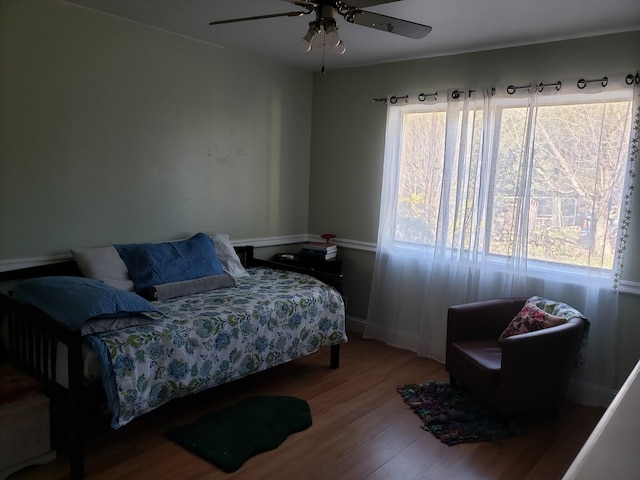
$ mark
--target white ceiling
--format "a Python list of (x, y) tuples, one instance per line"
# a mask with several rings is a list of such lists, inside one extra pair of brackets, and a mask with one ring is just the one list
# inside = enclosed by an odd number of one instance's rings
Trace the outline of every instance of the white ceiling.
[[(339, 33), (348, 50), (341, 56), (329, 51), (324, 55), (327, 68), (339, 68), (537, 43), (640, 29), (640, 0), (402, 0), (367, 8), (366, 10), (432, 26), (432, 32), (422, 39), (416, 40), (349, 23), (338, 16)], [(209, 21), (293, 11), (301, 8), (281, 0), (66, 0), (72, 3), (221, 46), (251, 53), (286, 65), (316, 70), (322, 65), (322, 51), (302, 52), (298, 46), (299, 40), (307, 31), (307, 25), (315, 16), (271, 18), (209, 27)]]

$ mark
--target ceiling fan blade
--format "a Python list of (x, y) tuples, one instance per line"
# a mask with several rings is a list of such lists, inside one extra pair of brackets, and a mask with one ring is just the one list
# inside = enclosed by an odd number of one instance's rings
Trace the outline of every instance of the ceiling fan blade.
[(292, 3), (298, 6), (305, 8), (313, 9), (320, 5), (316, 2), (303, 0), (282, 0), (291, 3)]
[(349, 7), (362, 8), (385, 4), (388, 3), (392, 3), (400, 0), (346, 0), (344, 3), (348, 4)]
[(400, 19), (365, 11), (357, 11), (349, 21), (356, 24), (407, 37), (417, 39), (425, 37), (432, 29), (430, 26), (420, 24)]
[(313, 10), (307, 11), (300, 11), (272, 14), (256, 16), (246, 17), (231, 19), (210, 22), (209, 25), (216, 25), (232, 23), (247, 21), (286, 16), (289, 17), (294, 17), (306, 15), (312, 12)]

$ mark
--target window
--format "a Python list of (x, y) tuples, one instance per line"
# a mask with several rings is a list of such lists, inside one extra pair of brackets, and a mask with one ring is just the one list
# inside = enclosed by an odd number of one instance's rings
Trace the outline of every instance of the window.
[(428, 106), (416, 105), (400, 107), (397, 180), (393, 240), (397, 244), (441, 248), (445, 251), (478, 252), (488, 258), (508, 258), (525, 254), (529, 260), (545, 264), (613, 269), (614, 265), (618, 223), (624, 188), (632, 117), (631, 92), (630, 93), (568, 94), (537, 98), (533, 109), (528, 98), (500, 98), (471, 101), (468, 109), (454, 108), (445, 103)]

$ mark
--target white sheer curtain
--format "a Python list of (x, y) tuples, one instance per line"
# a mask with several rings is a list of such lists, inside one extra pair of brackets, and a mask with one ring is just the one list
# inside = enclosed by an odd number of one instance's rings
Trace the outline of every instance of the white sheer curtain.
[[(625, 84), (623, 75), (619, 81), (571, 82), (526, 87), (481, 89), (435, 95), (447, 100), (424, 101), (424, 95), (388, 107), (386, 142), (378, 242), (365, 335), (444, 363), (447, 309), (450, 305), (491, 298), (538, 295), (571, 304), (592, 320), (587, 357), (587, 382), (613, 389), (615, 333), (617, 294), (614, 287), (617, 224), (624, 216), (623, 187), (611, 194), (614, 183), (620, 184), (628, 172), (629, 140), (632, 129), (631, 87)], [(573, 126), (568, 108), (587, 110), (585, 125)], [(575, 105), (589, 104), (593, 97), (604, 103), (596, 107)], [(583, 166), (585, 170), (578, 176), (567, 173)], [(581, 258), (565, 258), (575, 250)], [(602, 195), (608, 195), (608, 203), (603, 207)], [(619, 128), (607, 129), (614, 121)]]

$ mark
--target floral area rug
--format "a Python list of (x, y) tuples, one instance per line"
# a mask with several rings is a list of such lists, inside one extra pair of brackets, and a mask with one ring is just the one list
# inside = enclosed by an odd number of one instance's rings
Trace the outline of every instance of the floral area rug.
[(489, 441), (497, 443), (499, 439), (515, 435), (516, 431), (515, 425), (509, 425), (489, 413), (471, 393), (460, 387), (453, 387), (448, 383), (430, 381), (422, 385), (412, 384), (399, 385), (397, 389), (405, 402), (423, 421), (423, 429), (430, 432), (443, 443), (450, 446), (455, 444), (468, 442)]

